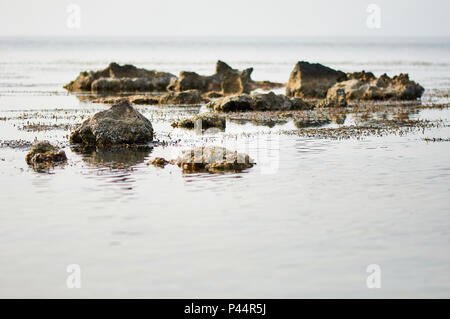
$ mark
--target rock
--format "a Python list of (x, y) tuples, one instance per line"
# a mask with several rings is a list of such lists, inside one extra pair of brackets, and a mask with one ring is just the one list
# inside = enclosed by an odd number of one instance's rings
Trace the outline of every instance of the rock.
[(194, 72), (181, 71), (178, 79), (173, 79), (166, 89), (177, 92), (189, 90), (198, 90), (202, 92), (216, 91), (224, 94), (249, 93), (252, 88), (251, 74), (254, 68), (249, 68), (242, 71), (234, 69), (222, 61), (218, 61), (216, 65), (216, 73), (209, 76), (200, 75)]
[(126, 100), (133, 104), (138, 105), (157, 105), (155, 104), (165, 105), (169, 104), (176, 105), (185, 105), (202, 104), (205, 100), (202, 96), (201, 92), (197, 90), (187, 90), (189, 91), (177, 92), (170, 92), (165, 94), (159, 95), (136, 95), (115, 97), (97, 98), (92, 100), (92, 102), (97, 103), (106, 103), (113, 104), (122, 101)]
[(247, 154), (232, 152), (222, 147), (209, 146), (207, 147), (195, 147), (194, 149), (183, 152), (181, 157), (178, 158), (173, 162), (183, 169), (184, 172), (207, 172), (214, 173), (230, 171), (236, 172), (253, 167), (254, 164)]
[(178, 127), (191, 129), (195, 127), (199, 129), (207, 129), (213, 127), (221, 129), (225, 129), (226, 124), (226, 120), (224, 116), (221, 116), (217, 114), (208, 112), (209, 113), (204, 113), (196, 115), (194, 117), (186, 119), (172, 123), (172, 127)]
[(377, 78), (371, 73), (364, 72), (360, 72), (347, 74), (347, 80), (337, 83), (327, 91), (327, 99), (336, 99), (342, 91), (345, 92), (346, 99), (351, 100), (413, 100), (421, 97), (424, 91), (424, 88), (414, 81), (409, 80), (408, 74), (401, 74), (392, 78), (384, 74)]
[(137, 95), (129, 97), (129, 101), (133, 104), (138, 105), (154, 105), (159, 103), (159, 98), (156, 96)]
[(82, 124), (71, 133), (70, 142), (77, 143), (93, 146), (105, 146), (119, 144), (143, 144), (153, 140), (153, 130), (151, 122), (140, 113), (132, 107), (129, 101), (125, 100), (117, 103), (107, 110), (99, 112), (85, 120)]
[(48, 141), (43, 141), (35, 144), (26, 156), (25, 160), (28, 165), (32, 165), (37, 168), (42, 168), (65, 162), (67, 161), (67, 158), (65, 152), (47, 142)]
[(286, 95), (290, 97), (313, 98), (323, 98), (326, 96), (328, 89), (345, 76), (344, 72), (335, 70), (317, 63), (313, 64), (304, 61), (300, 61), (295, 66), (290, 75), (290, 77), (286, 87)]
[(186, 90), (188, 91), (178, 92), (170, 92), (159, 97), (159, 104), (186, 104), (184, 105), (200, 104), (204, 101), (203, 100), (200, 90)]
[(138, 68), (132, 65), (125, 65), (121, 66), (118, 64), (113, 62), (105, 69), (98, 71), (81, 72), (79, 76), (73, 81), (63, 87), (70, 91), (82, 91), (105, 92), (145, 91), (166, 91), (166, 88), (170, 83), (172, 79), (177, 78), (173, 74), (153, 70), (149, 70)]
[(346, 98), (345, 91), (342, 89), (337, 89), (335, 94), (328, 97), (318, 103), (317, 106), (318, 108), (339, 107), (344, 107), (348, 106)]
[(128, 98), (126, 97), (102, 97), (98, 98), (89, 98), (85, 100), (91, 100), (93, 104), (94, 103), (113, 104), (115, 104), (121, 101), (128, 100)]
[(148, 162), (148, 165), (151, 165), (164, 168), (170, 162), (165, 159), (160, 157), (157, 157)]
[(217, 112), (253, 111), (267, 111), (282, 110), (305, 109), (309, 109), (313, 107), (310, 104), (298, 98), (291, 99), (284, 95), (277, 95), (272, 92), (266, 94), (262, 93), (255, 93), (251, 95), (245, 94), (230, 96), (217, 99), (206, 104), (206, 107), (213, 109)]

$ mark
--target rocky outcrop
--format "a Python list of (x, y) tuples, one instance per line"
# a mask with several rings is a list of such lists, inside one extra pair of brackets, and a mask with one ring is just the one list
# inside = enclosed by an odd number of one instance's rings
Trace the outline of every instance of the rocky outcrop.
[(208, 146), (206, 147), (196, 147), (192, 150), (184, 151), (180, 157), (173, 161), (177, 165), (182, 168), (184, 172), (206, 172), (215, 173), (231, 171), (234, 172), (253, 167), (254, 163), (246, 154), (234, 152), (230, 151), (223, 147)]
[(226, 121), (225, 117), (214, 113), (206, 112), (208, 113), (203, 113), (196, 115), (193, 117), (174, 122), (172, 123), (172, 127), (176, 127), (192, 129), (194, 128), (203, 129), (207, 129), (213, 127), (221, 129), (225, 129)]
[(110, 109), (97, 113), (86, 120), (77, 128), (71, 133), (70, 142), (93, 146), (104, 146), (120, 144), (143, 144), (153, 140), (153, 130), (151, 122), (140, 113), (132, 107), (128, 100), (124, 100), (113, 105)]
[(36, 168), (43, 168), (53, 166), (67, 161), (67, 158), (65, 152), (45, 141), (41, 141), (33, 145), (31, 149), (27, 155), (25, 159), (27, 164), (32, 166)]
[(305, 61), (300, 61), (295, 66), (290, 75), (290, 77), (286, 87), (286, 95), (290, 97), (313, 98), (323, 98), (326, 96), (328, 89), (345, 76), (344, 72), (335, 70), (317, 63), (313, 64)]
[(266, 94), (262, 93), (246, 94), (237, 95), (219, 98), (206, 104), (206, 107), (212, 109), (217, 112), (253, 111), (263, 111), (286, 110), (292, 110), (311, 109), (313, 106), (299, 98), (295, 98), (291, 99), (284, 95), (277, 95), (272, 92)]
[(202, 92), (216, 91), (225, 94), (230, 94), (249, 93), (252, 88), (251, 74), (254, 68), (249, 68), (242, 71), (234, 69), (224, 62), (218, 61), (216, 65), (216, 73), (209, 76), (200, 75), (194, 72), (181, 71), (178, 79), (173, 79), (167, 89), (171, 91), (177, 91), (177, 92), (189, 90), (198, 90)]
[(335, 84), (335, 85), (328, 90), (327, 99), (337, 99), (340, 93), (338, 92), (345, 92), (346, 99), (351, 100), (414, 100), (421, 97), (425, 89), (417, 83), (410, 80), (408, 74), (401, 74), (391, 78), (385, 74), (381, 75), (379, 78), (375, 77), (371, 72), (364, 72), (350, 73), (346, 75), (346, 80)]
[(165, 91), (172, 79), (176, 79), (175, 75), (165, 72), (161, 72), (153, 70), (148, 70), (136, 67), (132, 65), (120, 65), (113, 62), (105, 69), (98, 71), (89, 71), (81, 72), (79, 76), (73, 81), (63, 87), (70, 91), (82, 91), (105, 92), (132, 92), (137, 91), (141, 92), (148, 91)]

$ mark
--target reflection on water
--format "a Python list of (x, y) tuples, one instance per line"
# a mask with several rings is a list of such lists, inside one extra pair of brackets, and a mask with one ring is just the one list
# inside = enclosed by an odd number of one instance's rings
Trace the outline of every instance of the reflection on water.
[(82, 155), (82, 159), (95, 167), (107, 167), (117, 169), (126, 169), (143, 162), (149, 155), (154, 148), (143, 144), (142, 146), (122, 146), (105, 148), (87, 147), (81, 147), (73, 146), (72, 150)]

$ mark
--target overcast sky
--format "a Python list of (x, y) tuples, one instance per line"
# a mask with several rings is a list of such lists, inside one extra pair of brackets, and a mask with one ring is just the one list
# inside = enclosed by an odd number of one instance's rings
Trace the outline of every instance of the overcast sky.
[[(37, 1), (21, 0), (0, 0), (0, 36), (49, 36), (53, 35), (74, 36), (261, 36), (425, 36), (450, 36), (450, 0), (371, 0), (221, 0), (148, 0), (144, 1), (132, 0), (121, 1), (107, 0), (41, 0)], [(366, 25), (369, 14), (366, 9), (372, 3), (377, 4), (380, 9), (380, 28), (370, 28)], [(76, 4), (80, 9), (80, 23), (78, 28), (74, 11), (67, 12), (68, 4)]]

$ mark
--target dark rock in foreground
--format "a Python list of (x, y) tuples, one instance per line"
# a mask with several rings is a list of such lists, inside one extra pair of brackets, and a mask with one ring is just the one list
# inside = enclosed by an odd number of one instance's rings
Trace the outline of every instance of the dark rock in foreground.
[(262, 111), (285, 110), (293, 110), (310, 109), (314, 106), (298, 98), (291, 99), (284, 95), (277, 95), (272, 92), (266, 94), (260, 93), (255, 93), (250, 95), (246, 94), (237, 95), (220, 98), (210, 102), (205, 106), (217, 112), (253, 111)]
[(55, 165), (61, 163), (66, 162), (67, 158), (65, 152), (47, 142), (48, 141), (43, 141), (35, 144), (26, 156), (26, 163), (35, 167), (39, 168), (43, 168)]
[(253, 167), (254, 164), (248, 155), (230, 151), (223, 147), (207, 146), (209, 147), (197, 147), (191, 150), (185, 151), (183, 152), (182, 156), (173, 161), (177, 165), (182, 168), (184, 172), (204, 172), (217, 173), (230, 171), (233, 172), (241, 171), (245, 169)]
[(132, 107), (129, 101), (125, 100), (117, 103), (107, 110), (97, 113), (86, 120), (76, 129), (71, 134), (70, 141), (73, 143), (78, 143), (91, 146), (105, 146), (119, 144), (143, 144), (153, 140), (153, 130), (151, 122), (140, 113)]
[(193, 117), (175, 122), (172, 123), (172, 127), (178, 127), (191, 129), (195, 128), (202, 129), (207, 129), (213, 127), (221, 129), (225, 129), (226, 121), (225, 117), (217, 114), (208, 112), (209, 113), (204, 113), (196, 115)]
[(172, 79), (176, 79), (175, 75), (165, 72), (161, 72), (153, 70), (149, 70), (138, 68), (132, 65), (120, 65), (113, 62), (108, 67), (103, 70), (97, 71), (89, 71), (81, 72), (79, 76), (73, 81), (63, 87), (70, 91), (82, 91), (105, 92), (113, 92), (156, 91), (165, 91)]
[(341, 91), (345, 92), (345, 97), (350, 100), (414, 100), (421, 97), (425, 89), (417, 83), (410, 80), (408, 74), (401, 74), (392, 78), (384, 74), (377, 78), (371, 73), (362, 71), (364, 72), (348, 73), (345, 81), (339, 82), (329, 89), (327, 95), (327, 99), (336, 99)]
[(291, 73), (286, 89), (286, 95), (291, 97), (312, 98), (324, 98), (326, 95), (329, 88), (331, 87), (341, 79), (345, 77), (345, 72), (335, 70), (317, 63), (313, 64), (304, 61), (300, 61), (295, 65), (294, 69)]

